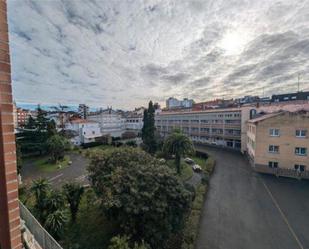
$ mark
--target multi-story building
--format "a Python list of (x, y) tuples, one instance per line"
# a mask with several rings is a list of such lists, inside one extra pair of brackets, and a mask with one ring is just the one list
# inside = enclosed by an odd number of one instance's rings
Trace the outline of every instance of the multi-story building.
[(293, 112), (281, 111), (262, 115), (248, 121), (247, 140), (247, 153), (253, 167), (258, 172), (268, 173), (285, 176), (296, 177), (309, 178), (309, 158), (308, 154), (309, 146), (309, 111), (301, 110)]
[(24, 109), (20, 108), (17, 108), (16, 112), (17, 116), (17, 123), (18, 127), (21, 127), (25, 126), (28, 121), (30, 116), (31, 116), (31, 111), (29, 110)]
[(126, 120), (119, 114), (115, 111), (110, 108), (106, 109), (108, 110), (103, 110), (98, 113), (89, 115), (87, 120), (92, 121), (98, 122), (99, 123), (102, 135), (109, 135), (112, 137), (121, 137), (121, 135), (125, 132), (126, 126)]
[(182, 112), (162, 112), (155, 117), (156, 126), (161, 135), (164, 137), (172, 132), (174, 128), (179, 128), (195, 142), (216, 145), (244, 151), (246, 143), (242, 143), (242, 126), (244, 131), (245, 122), (242, 121), (242, 117), (246, 120), (249, 118), (248, 109), (232, 108), (228, 109), (220, 109), (200, 111)]
[(66, 123), (66, 130), (69, 131), (73, 131), (75, 135), (71, 138), (71, 142), (75, 145), (79, 145), (84, 144), (96, 142), (97, 140), (98, 139), (102, 137), (102, 134), (100, 128), (99, 123), (82, 119), (76, 119)]
[(141, 130), (143, 126), (143, 115), (140, 115), (134, 113), (127, 115), (125, 118), (126, 123), (125, 123), (127, 131), (128, 130), (137, 131), (141, 131)]
[(87, 117), (89, 113), (89, 107), (87, 105), (83, 104), (79, 104), (78, 111), (79, 114), (82, 119), (87, 119)]
[(309, 91), (305, 92), (299, 91), (301, 92), (291, 93), (275, 95), (272, 95), (271, 101), (274, 102), (285, 102), (289, 101), (304, 100), (309, 100)]
[(185, 98), (183, 100), (179, 100), (173, 97), (171, 97), (166, 100), (166, 107), (167, 109), (182, 108), (191, 108), (194, 102), (194, 100), (193, 99), (189, 99)]

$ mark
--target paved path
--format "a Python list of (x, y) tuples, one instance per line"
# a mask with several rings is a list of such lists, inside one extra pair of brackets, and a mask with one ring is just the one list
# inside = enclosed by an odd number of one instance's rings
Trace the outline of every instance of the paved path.
[(215, 158), (217, 162), (215, 170), (210, 182), (210, 187), (204, 207), (196, 248), (199, 249), (302, 249), (309, 248), (309, 182), (271, 176), (263, 175), (253, 172), (247, 162), (241, 154), (229, 151), (211, 148), (205, 149)]
[(22, 168), (22, 172), (21, 173), (23, 182), (28, 183), (32, 181), (33, 179), (37, 179), (41, 177), (43, 178), (47, 178), (53, 187), (59, 187), (67, 181), (77, 181), (83, 184), (88, 184), (87, 177), (87, 173), (86, 168), (88, 164), (87, 160), (82, 155), (73, 153), (69, 156), (72, 162), (72, 165), (55, 171), (50, 173), (46, 172), (42, 172), (37, 169), (33, 163), (29, 162), (25, 163)]

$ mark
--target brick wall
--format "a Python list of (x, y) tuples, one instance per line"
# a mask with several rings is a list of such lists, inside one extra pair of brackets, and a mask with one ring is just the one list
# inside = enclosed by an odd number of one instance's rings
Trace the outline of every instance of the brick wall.
[(12, 100), (11, 77), (8, 36), (7, 11), (6, 0), (0, 0), (0, 241), (1, 249), (22, 249), (20, 230), (20, 224), (18, 198), (18, 187), (16, 165), (15, 143), (15, 139), (13, 123), (13, 109)]

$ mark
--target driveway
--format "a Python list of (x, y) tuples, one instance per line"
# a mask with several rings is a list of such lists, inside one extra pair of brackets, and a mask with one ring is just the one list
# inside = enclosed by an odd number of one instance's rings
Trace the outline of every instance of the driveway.
[(22, 181), (25, 183), (30, 183), (33, 179), (37, 179), (41, 177), (43, 178), (47, 178), (50, 183), (53, 187), (61, 187), (64, 182), (71, 181), (76, 181), (82, 184), (87, 184), (88, 182), (86, 177), (87, 173), (86, 166), (87, 168), (88, 163), (85, 157), (79, 154), (73, 153), (69, 155), (72, 162), (72, 165), (62, 169), (57, 170), (51, 173), (38, 171), (35, 165), (30, 162), (28, 162), (23, 165), (21, 174), (22, 176)]
[(253, 172), (245, 159), (240, 153), (211, 148), (202, 148), (217, 160), (215, 171), (210, 181), (210, 187), (204, 207), (200, 225), (196, 248), (199, 249), (302, 249), (309, 248), (309, 182), (285, 178), (277, 178), (273, 176), (263, 175)]

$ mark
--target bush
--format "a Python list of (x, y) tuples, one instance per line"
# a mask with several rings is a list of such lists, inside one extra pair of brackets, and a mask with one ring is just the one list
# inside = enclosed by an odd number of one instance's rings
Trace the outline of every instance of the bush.
[[(135, 242), (135, 243), (130, 243), (130, 238), (127, 236), (116, 236), (111, 239), (111, 243), (108, 249), (150, 249), (148, 245), (143, 242), (139, 244)], [(131, 246), (129, 245), (131, 244)]]

